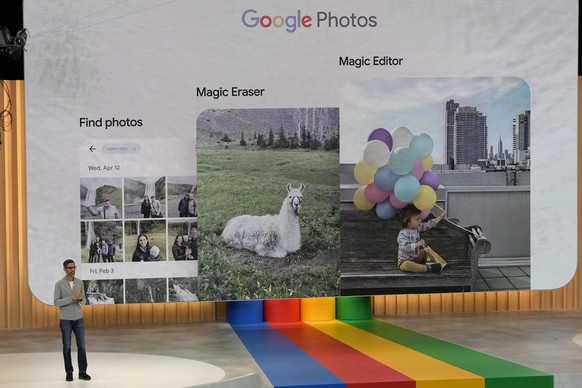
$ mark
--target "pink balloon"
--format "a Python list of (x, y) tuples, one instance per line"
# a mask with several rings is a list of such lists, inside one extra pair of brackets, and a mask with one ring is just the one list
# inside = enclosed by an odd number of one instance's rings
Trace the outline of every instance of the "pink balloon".
[(395, 195), (390, 195), (389, 200), (393, 207), (397, 209), (401, 209), (407, 206), (407, 205), (411, 203), (412, 202), (403, 202), (397, 199)]
[(421, 185), (425, 185), (429, 186), (434, 189), (432, 190), (437, 190), (439, 186), (440, 180), (439, 176), (435, 173), (431, 171), (426, 171), (419, 180)]
[(369, 183), (364, 190), (364, 196), (370, 201), (375, 203), (379, 203), (382, 202), (387, 199), (390, 193), (379, 190), (374, 183)]
[(421, 219), (423, 220), (427, 218), (430, 215), (431, 211), (429, 210), (426, 210), (422, 211), (420, 215), (421, 215)]
[(421, 161), (417, 159), (414, 167), (410, 174), (414, 176), (419, 180), (421, 179), (424, 173), (424, 167)]

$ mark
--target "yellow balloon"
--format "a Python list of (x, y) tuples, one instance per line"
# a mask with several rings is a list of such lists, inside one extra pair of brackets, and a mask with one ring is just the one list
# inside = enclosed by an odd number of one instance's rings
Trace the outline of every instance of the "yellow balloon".
[(354, 168), (354, 176), (357, 182), (362, 185), (366, 185), (374, 182), (374, 177), (376, 172), (378, 168), (368, 165), (364, 160), (362, 160), (356, 164)]
[(429, 155), (428, 157), (422, 160), (421, 161), (424, 171), (430, 171), (433, 165), (433, 159), (432, 155)]
[(419, 193), (413, 201), (413, 203), (417, 209), (423, 211), (432, 209), (436, 203), (436, 193), (433, 188), (427, 185), (421, 185)]
[(361, 186), (363, 187), (358, 188), (354, 194), (353, 199), (354, 204), (358, 209), (363, 210), (368, 210), (372, 209), (375, 205), (376, 204), (372, 202), (367, 199), (364, 194), (365, 186)]

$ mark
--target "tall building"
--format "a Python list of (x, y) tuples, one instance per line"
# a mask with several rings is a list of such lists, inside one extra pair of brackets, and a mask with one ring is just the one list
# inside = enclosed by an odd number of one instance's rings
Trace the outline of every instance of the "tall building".
[[(453, 157), (455, 164), (477, 164), (479, 159), (483, 159), (487, 158), (487, 144), (488, 130), (485, 116), (474, 107), (460, 107), (453, 100), (449, 100), (446, 106), (447, 119), (446, 123), (447, 135), (447, 154), (448, 158)], [(449, 138), (449, 111), (455, 106), (457, 106), (452, 116), (452, 136)]]
[(505, 155), (504, 153), (502, 140), (500, 135), (498, 145), (498, 158), (501, 159), (505, 159)]
[(455, 158), (454, 153), (454, 121), (455, 113), (460, 104), (454, 102), (454, 100), (450, 100), (446, 102), (445, 116), (446, 150), (446, 163), (450, 163), (451, 158)]
[(493, 160), (494, 156), (493, 150), (493, 146), (491, 144), (489, 154), (489, 160)]
[(530, 110), (527, 110), (522, 114), (517, 115), (513, 120), (513, 152), (515, 159), (515, 161), (519, 163), (524, 161), (529, 152), (525, 152), (530, 149)]

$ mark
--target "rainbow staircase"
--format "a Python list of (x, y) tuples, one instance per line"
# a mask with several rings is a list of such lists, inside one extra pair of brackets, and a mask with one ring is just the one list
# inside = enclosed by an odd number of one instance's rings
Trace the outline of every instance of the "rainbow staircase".
[(227, 307), (227, 320), (274, 387), (385, 387), (410, 388), (414, 387), (431, 388), (509, 388), (554, 387), (552, 375), (387, 323), (371, 319), (371, 301), (369, 297), (341, 297), (337, 298), (319, 298), (228, 302)]

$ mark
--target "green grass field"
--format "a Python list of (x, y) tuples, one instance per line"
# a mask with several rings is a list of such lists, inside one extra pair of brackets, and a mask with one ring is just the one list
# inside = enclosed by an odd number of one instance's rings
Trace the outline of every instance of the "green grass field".
[(199, 191), (198, 196), (201, 213), (200, 226), (203, 230), (219, 233), (230, 218), (243, 214), (261, 215), (266, 214), (277, 214), (286, 195), (286, 184), (291, 183), (293, 187), (298, 187), (301, 182), (306, 185), (302, 207), (303, 211), (323, 212), (326, 207), (339, 205), (339, 159), (338, 152), (294, 150), (259, 150), (250, 147), (232, 146), (225, 150), (224, 147), (215, 146), (199, 149), (198, 156)]

